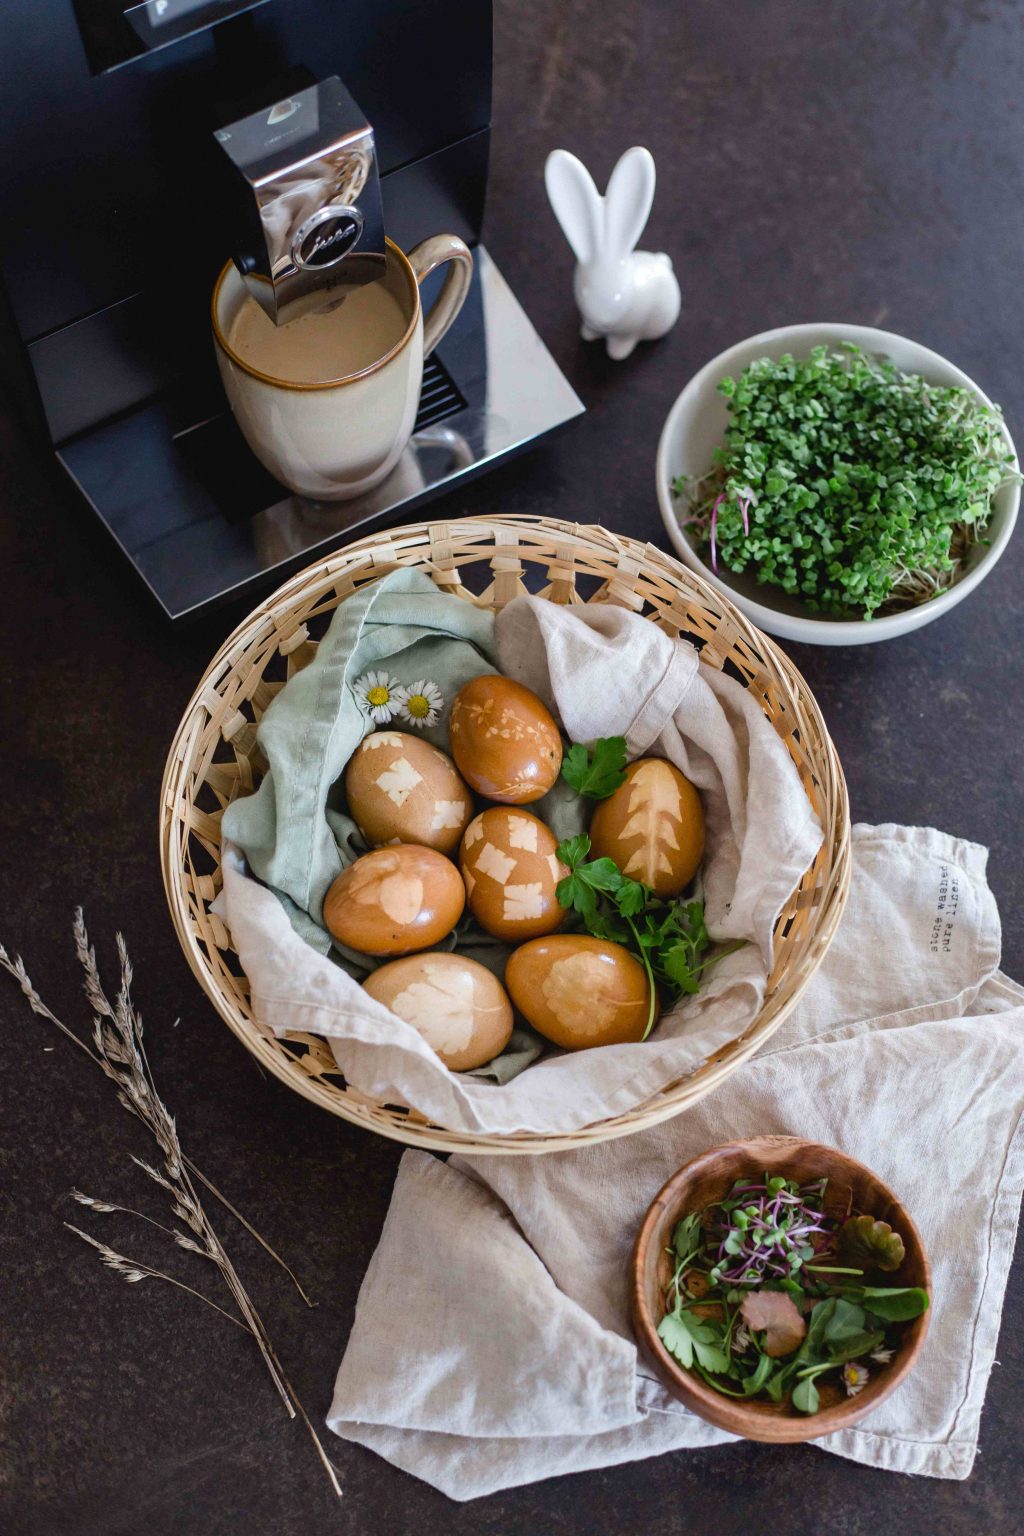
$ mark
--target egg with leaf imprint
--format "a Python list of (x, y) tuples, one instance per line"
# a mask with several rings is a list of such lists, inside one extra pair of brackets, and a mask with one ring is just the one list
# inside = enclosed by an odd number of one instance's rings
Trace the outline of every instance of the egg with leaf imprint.
[(517, 807), (492, 807), (477, 815), (465, 830), (459, 857), (469, 908), (479, 924), (489, 933), (505, 940), (524, 941), (553, 931), (563, 923), (567, 914), (556, 898), (557, 885), (569, 872), (557, 857), (557, 840), (548, 827), (532, 813)]
[(397, 955), (431, 947), (446, 937), (462, 915), (466, 895), (458, 870), (452, 862), (434, 849), (406, 843), (372, 851), (358, 858), (334, 880), (323, 902), (323, 923), (338, 942), (358, 952), (375, 956)]
[(345, 792), (349, 811), (366, 841), (373, 847), (394, 843), (418, 844), (450, 855), (457, 847), (474, 810), (470, 791), (448, 756), (424, 740), (402, 731), (375, 731), (365, 737), (350, 758), (345, 774)]
[(530, 690), (511, 679), (496, 675), (483, 675), (466, 682), (453, 700), (449, 722), (450, 742), (456, 765), (469, 785), (486, 798), (505, 804), (527, 804), (540, 798), (554, 786), (562, 764), (562, 744), (558, 727), (541, 700)]
[(624, 874), (650, 887), (659, 898), (677, 897), (694, 877), (704, 855), (705, 825), (700, 795), (687, 778), (671, 763), (654, 757), (635, 760), (625, 770), (625, 782), (595, 808), (589, 828), (593, 857), (609, 857)]
[[(505, 984), (515, 1006), (537, 1031), (566, 1050), (578, 1050), (600, 1045), (641, 1042), (651, 1017), (651, 994), (645, 969), (623, 945), (581, 934), (555, 934), (527, 942), (513, 951), (506, 965)], [(654, 997), (654, 1019), (658, 1013), (658, 997)]]
[(365, 991), (414, 1028), (452, 1071), (465, 1071), (485, 1064), (501, 1053), (507, 1044), (513, 1029), (513, 1007), (501, 982), (480, 963), (458, 953), (428, 952), (391, 961), (371, 973), (363, 983)]

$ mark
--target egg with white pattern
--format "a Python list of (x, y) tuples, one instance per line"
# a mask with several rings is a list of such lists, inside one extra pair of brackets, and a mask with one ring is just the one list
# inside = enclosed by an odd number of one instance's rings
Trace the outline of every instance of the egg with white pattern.
[(345, 792), (350, 814), (371, 848), (403, 842), (428, 847), (445, 854), (453, 854), (473, 813), (471, 793), (449, 757), (426, 741), (403, 731), (381, 730), (365, 737), (350, 759), (345, 774)]
[(462, 839), (459, 860), (466, 889), (468, 906), (479, 925), (496, 938), (518, 942), (550, 933), (562, 925), (568, 913), (557, 901), (556, 888), (569, 871), (557, 858), (557, 840), (546, 824), (524, 809), (503, 806), (490, 808), (477, 815), (469, 824)]
[(487, 1063), (503, 1051), (513, 1030), (513, 1009), (502, 983), (480, 963), (460, 954), (433, 951), (399, 959), (379, 967), (363, 983), (365, 991), (414, 1028), (452, 1071), (466, 1071)]

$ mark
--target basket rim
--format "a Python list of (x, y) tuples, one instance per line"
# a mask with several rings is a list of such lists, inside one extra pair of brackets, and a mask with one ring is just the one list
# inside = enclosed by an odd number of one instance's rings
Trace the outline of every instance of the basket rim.
[[(796, 1006), (813, 977), (837, 929), (848, 895), (851, 871), (850, 819), (847, 789), (838, 756), (813, 693), (789, 658), (722, 594), (670, 553), (600, 526), (535, 515), (481, 514), (408, 524), (364, 536), (293, 574), (242, 618), (214, 654), (187, 703), (169, 747), (161, 783), (159, 839), (161, 874), (172, 923), (192, 972), (220, 1017), (258, 1062), (292, 1090), (339, 1117), (408, 1146), (437, 1151), (470, 1151), (477, 1155), (535, 1155), (572, 1149), (633, 1134), (680, 1114), (761, 1049)], [(344, 1092), (309, 1078), (265, 1034), (219, 983), (188, 916), (182, 858), (175, 856), (191, 835), (178, 810), (185, 786), (177, 780), (190, 764), (198, 734), (213, 717), (206, 701), (240, 650), (275, 636), (279, 645), (302, 626), (302, 619), (290, 624), (294, 595), (315, 585), (325, 595), (335, 580), (365, 567), (367, 581), (407, 562), (397, 558), (378, 564), (372, 554), (427, 548), (439, 528), (451, 539), (484, 536), (479, 553), (463, 552), (459, 565), (493, 557), (502, 544), (500, 530), (510, 533), (509, 558), (516, 565), (530, 554), (529, 542), (568, 538), (606, 560), (610, 553), (638, 568), (649, 566), (726, 618), (768, 665), (784, 697), (802, 707), (816, 727), (827, 761), (835, 796), (831, 843), (828, 826), (818, 858), (830, 856), (822, 903), (829, 908), (816, 927), (809, 951), (812, 959), (770, 1018), (756, 1017), (730, 1045), (725, 1061), (708, 1061), (661, 1091), (659, 1100), (570, 1132), (461, 1133), (412, 1118), (396, 1120), (391, 1107), (374, 1104), (349, 1087)], [(700, 1090), (687, 1093), (686, 1085), (700, 1078)], [(500, 533), (487, 544), (487, 534)]]

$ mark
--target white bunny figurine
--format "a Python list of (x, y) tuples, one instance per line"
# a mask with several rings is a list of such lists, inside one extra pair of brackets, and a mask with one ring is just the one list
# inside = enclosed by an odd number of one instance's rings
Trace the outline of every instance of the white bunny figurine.
[(551, 206), (576, 257), (574, 294), (582, 319), (581, 335), (585, 341), (605, 337), (609, 357), (622, 360), (631, 354), (638, 340), (661, 338), (676, 323), (680, 310), (680, 290), (669, 255), (633, 250), (648, 220), (655, 192), (655, 165), (648, 149), (638, 146), (626, 150), (612, 171), (604, 199), (599, 194), (592, 178), (582, 163), (566, 150), (556, 149), (548, 157), (545, 168), (545, 184)]

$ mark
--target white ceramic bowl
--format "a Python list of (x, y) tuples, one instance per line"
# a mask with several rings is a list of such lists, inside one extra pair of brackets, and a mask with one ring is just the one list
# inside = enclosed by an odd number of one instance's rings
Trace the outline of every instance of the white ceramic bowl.
[[(683, 561), (733, 601), (762, 630), (787, 639), (822, 645), (868, 644), (912, 632), (949, 611), (978, 586), (1000, 558), (1016, 523), (1021, 490), (1016, 481), (999, 489), (987, 531), (988, 545), (978, 544), (971, 550), (965, 575), (949, 590), (914, 608), (869, 620), (822, 618), (779, 589), (757, 583), (751, 575), (714, 574), (680, 525), (679, 514), (686, 504), (672, 495), (671, 483), (678, 474), (700, 475), (711, 466), (713, 450), (724, 441), (728, 420), (725, 400), (716, 390), (721, 378), (737, 375), (755, 359), (790, 354), (803, 358), (817, 345), (853, 342), (869, 353), (884, 354), (901, 370), (920, 374), (932, 384), (968, 387), (986, 404), (993, 403), (969, 377), (938, 354), (906, 338), (870, 327), (824, 323), (786, 326), (748, 338), (715, 357), (692, 378), (673, 405), (662, 431), (656, 460), (657, 496), (669, 538)], [(1016, 450), (1007, 432), (1007, 442), (1016, 466)]]

